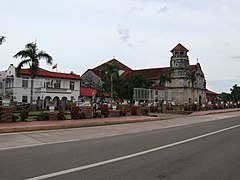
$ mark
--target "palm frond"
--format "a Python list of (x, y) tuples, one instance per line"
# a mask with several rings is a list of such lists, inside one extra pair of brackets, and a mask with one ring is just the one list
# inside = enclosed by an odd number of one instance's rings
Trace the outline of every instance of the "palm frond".
[(28, 58), (30, 55), (29, 51), (23, 50), (20, 51), (13, 56), (15, 58)]
[(52, 65), (53, 59), (49, 54), (44, 51), (40, 51), (37, 56), (38, 59), (46, 59), (47, 64)]
[(19, 78), (20, 74), (20, 71), (23, 66), (27, 64), (30, 64), (28, 63), (32, 60), (31, 59), (27, 59), (22, 61), (21, 61), (16, 68), (16, 74)]

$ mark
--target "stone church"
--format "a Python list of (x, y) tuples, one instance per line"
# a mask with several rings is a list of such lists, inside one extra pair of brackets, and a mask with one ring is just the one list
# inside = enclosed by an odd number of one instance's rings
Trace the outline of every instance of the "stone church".
[[(170, 67), (166, 67), (154, 68), (145, 69), (133, 70), (119, 61), (115, 59), (110, 60), (92, 69), (88, 69), (81, 77), (82, 78), (82, 82), (81, 86), (84, 87), (96, 88), (102, 86), (103, 82), (100, 71), (104, 68), (105, 64), (118, 64), (119, 68), (119, 75), (123, 77), (129, 76), (133, 74), (142, 74), (145, 78), (154, 82), (154, 83), (151, 89), (156, 89), (163, 90), (171, 92), (171, 101), (177, 104), (182, 104), (180, 105), (189, 104), (196, 104), (201, 105), (206, 103), (206, 81), (203, 72), (199, 63), (190, 66), (188, 54), (189, 50), (179, 43), (179, 44), (170, 51), (172, 55), (170, 59)], [(161, 82), (161, 77), (164, 77), (164, 82)]]

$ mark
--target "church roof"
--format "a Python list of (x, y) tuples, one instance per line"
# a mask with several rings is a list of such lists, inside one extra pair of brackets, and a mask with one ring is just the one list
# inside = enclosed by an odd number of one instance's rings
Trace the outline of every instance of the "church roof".
[(170, 52), (177, 51), (187, 51), (188, 53), (189, 50), (183, 46), (183, 45), (179, 43), (178, 45), (173, 48)]
[[(168, 74), (170, 70), (170, 67), (163, 67), (161, 68), (154, 68), (146, 69), (134, 70), (125, 72), (122, 76), (124, 77), (135, 74), (142, 74), (146, 79), (151, 80), (155, 80), (159, 79), (160, 74)], [(197, 65), (190, 65), (189, 68), (190, 72), (195, 72), (197, 69)]]
[(99, 71), (103, 69), (106, 63), (107, 64), (114, 64), (118, 65), (120, 70), (122, 70), (126, 71), (133, 70), (127, 66), (116, 59), (114, 58), (98, 66), (93, 69), (92, 70), (96, 72), (97, 71)]

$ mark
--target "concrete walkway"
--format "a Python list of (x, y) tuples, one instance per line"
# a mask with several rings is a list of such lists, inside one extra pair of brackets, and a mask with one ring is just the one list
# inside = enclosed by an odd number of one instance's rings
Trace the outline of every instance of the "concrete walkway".
[(39, 121), (27, 122), (5, 123), (0, 123), (0, 133), (22, 132), (31, 131), (47, 130), (58, 129), (74, 128), (83, 127), (98, 126), (109, 125), (118, 124), (133, 123), (142, 122), (155, 121), (185, 117), (194, 116), (198, 116), (210, 114), (214, 114), (227, 112), (231, 112), (240, 111), (240, 108), (236, 108), (234, 109), (213, 110), (205, 111), (201, 111), (195, 112), (189, 115), (173, 114), (155, 114), (151, 113), (150, 116), (129, 116), (125, 117), (105, 118), (81, 119), (82, 120), (69, 120), (47, 121)]

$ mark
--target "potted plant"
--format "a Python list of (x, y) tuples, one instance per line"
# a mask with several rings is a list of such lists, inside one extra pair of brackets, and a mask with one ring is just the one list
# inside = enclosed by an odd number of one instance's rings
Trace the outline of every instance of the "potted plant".
[(54, 112), (55, 108), (54, 103), (51, 99), (49, 102), (49, 110), (50, 112)]
[(13, 93), (8, 91), (7, 91), (3, 94), (2, 95), (2, 105), (5, 106), (9, 106), (10, 104), (10, 99)]

